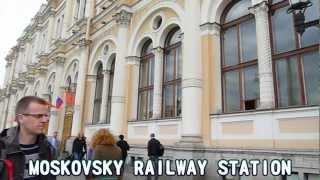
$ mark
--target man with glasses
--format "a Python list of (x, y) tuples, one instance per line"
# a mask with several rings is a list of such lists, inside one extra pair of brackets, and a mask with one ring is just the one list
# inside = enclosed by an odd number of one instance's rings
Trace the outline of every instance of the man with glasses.
[[(45, 160), (49, 161), (55, 159), (53, 148), (47, 139), (43, 132), (49, 119), (49, 108), (48, 103), (44, 100), (38, 97), (34, 96), (26, 96), (19, 100), (16, 107), (15, 112), (15, 121), (19, 124), (15, 127), (10, 128), (5, 130), (1, 133), (0, 140), (4, 146), (4, 148), (0, 149), (0, 159), (5, 159), (10, 161), (13, 163), (14, 175), (13, 179), (18, 180), (26, 179), (29, 180), (40, 180), (44, 179), (48, 180), (57, 179), (53, 176), (30, 176), (28, 172), (28, 164), (29, 160)], [(7, 173), (0, 169), (0, 179), (7, 179)]]

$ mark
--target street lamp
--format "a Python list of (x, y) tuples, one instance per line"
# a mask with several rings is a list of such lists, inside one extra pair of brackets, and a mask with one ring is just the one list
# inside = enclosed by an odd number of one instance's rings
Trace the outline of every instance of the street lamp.
[(290, 6), (290, 7), (287, 11), (288, 14), (293, 13), (294, 21), (294, 25), (297, 32), (301, 35), (302, 35), (306, 28), (313, 26), (319, 25), (319, 19), (307, 22), (305, 22), (305, 16), (304, 14), (307, 8), (313, 5), (311, 1), (310, 3), (310, 0), (289, 0)]

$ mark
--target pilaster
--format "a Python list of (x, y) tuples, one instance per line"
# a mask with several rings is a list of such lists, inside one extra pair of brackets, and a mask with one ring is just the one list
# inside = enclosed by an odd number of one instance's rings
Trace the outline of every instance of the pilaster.
[(117, 41), (118, 43), (116, 51), (115, 71), (114, 78), (114, 82), (113, 86), (112, 95), (111, 123), (111, 129), (114, 135), (118, 135), (122, 133), (124, 123), (126, 120), (126, 115), (127, 89), (127, 83), (128, 77), (127, 75), (128, 71), (125, 57), (127, 53), (128, 37), (128, 30), (131, 19), (132, 14), (123, 9), (114, 15), (114, 18), (118, 26)]
[(201, 134), (202, 126), (202, 103), (202, 72), (201, 49), (201, 44), (200, 17), (200, 1), (185, 1), (185, 5), (186, 15), (184, 23), (185, 30), (184, 35), (183, 44), (183, 49), (182, 51), (183, 55), (182, 66), (183, 70), (182, 77), (182, 129), (180, 144), (183, 145), (192, 145), (202, 143), (202, 132)]
[(130, 76), (131, 80), (131, 87), (127, 87), (130, 89), (130, 95), (129, 95), (131, 100), (130, 101), (129, 119), (130, 121), (138, 119), (137, 118), (137, 114), (138, 96), (139, 76), (140, 58), (136, 56), (128, 56), (127, 58), (126, 56), (126, 61), (129, 66), (131, 66), (131, 72)]

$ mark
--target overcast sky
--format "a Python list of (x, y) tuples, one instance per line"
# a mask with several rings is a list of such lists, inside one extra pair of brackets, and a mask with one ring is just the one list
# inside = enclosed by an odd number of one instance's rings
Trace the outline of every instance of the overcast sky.
[(11, 48), (17, 44), (17, 40), (21, 35), (25, 27), (29, 24), (31, 19), (36, 13), (40, 8), (41, 4), (46, 3), (46, 0), (1, 0), (0, 13), (1, 30), (0, 31), (0, 87), (3, 88), (3, 84), (5, 71), (5, 58)]

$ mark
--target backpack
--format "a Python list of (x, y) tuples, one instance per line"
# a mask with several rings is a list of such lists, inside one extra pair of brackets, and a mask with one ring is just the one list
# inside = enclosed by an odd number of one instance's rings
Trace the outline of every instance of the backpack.
[(163, 156), (164, 154), (164, 147), (161, 143), (159, 146), (159, 156)]

